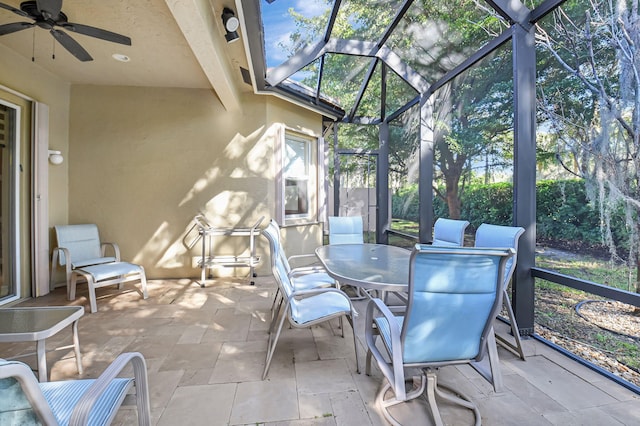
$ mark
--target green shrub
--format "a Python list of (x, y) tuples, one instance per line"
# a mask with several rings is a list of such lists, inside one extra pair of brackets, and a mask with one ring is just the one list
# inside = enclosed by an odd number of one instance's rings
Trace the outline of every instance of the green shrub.
[[(599, 210), (587, 197), (583, 180), (545, 180), (537, 183), (536, 195), (537, 213), (537, 238), (543, 240), (573, 243), (578, 242), (583, 245), (602, 246)], [(495, 184), (474, 184), (467, 187), (461, 197), (462, 205), (461, 216), (470, 222), (474, 230), (482, 223), (502, 224), (507, 225), (512, 223), (513, 211), (513, 187), (511, 183), (497, 183)], [(418, 222), (419, 216), (418, 188), (416, 184), (397, 191), (392, 198), (392, 213), (394, 218)], [(624, 250), (625, 237), (628, 233), (621, 210), (612, 219), (613, 236), (619, 250)], [(441, 198), (434, 198), (434, 217), (449, 217), (446, 203)]]

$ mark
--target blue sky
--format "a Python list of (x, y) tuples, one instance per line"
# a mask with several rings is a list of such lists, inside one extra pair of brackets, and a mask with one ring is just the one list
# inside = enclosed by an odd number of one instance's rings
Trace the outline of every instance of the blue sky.
[(291, 8), (300, 13), (306, 16), (316, 16), (324, 12), (329, 6), (327, 0), (276, 0), (270, 4), (263, 0), (261, 6), (265, 31), (265, 49), (267, 65), (268, 68), (279, 65), (287, 59), (287, 52), (280, 47), (280, 44), (288, 44), (289, 36), (295, 29), (295, 25), (288, 11)]

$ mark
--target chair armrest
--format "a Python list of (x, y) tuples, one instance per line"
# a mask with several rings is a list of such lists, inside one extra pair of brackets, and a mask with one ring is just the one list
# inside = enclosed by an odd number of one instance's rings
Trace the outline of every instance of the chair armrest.
[(63, 247), (56, 247), (53, 249), (52, 260), (52, 264), (57, 264), (61, 266), (66, 264), (69, 265), (71, 264), (69, 250)]
[[(365, 338), (368, 349), (378, 362), (378, 366), (397, 392), (404, 388), (404, 371), (401, 340), (401, 328), (390, 309), (386, 306), (382, 300), (377, 298), (371, 300), (367, 306), (365, 328)], [(373, 328), (374, 324), (374, 313), (376, 311), (383, 315), (388, 323), (391, 341), (391, 365), (387, 362), (375, 343)], [(403, 401), (404, 395), (395, 395)]]
[(106, 253), (106, 248), (110, 246), (114, 253), (114, 257), (115, 257), (117, 262), (121, 260), (119, 247), (117, 243), (107, 242), (105, 242), (101, 244), (102, 256), (105, 257)]
[(320, 266), (307, 266), (303, 267), (300, 267), (292, 269), (289, 273), (289, 277), (291, 278), (306, 275), (317, 273), (322, 273), (322, 272), (326, 273), (326, 269), (324, 267)]
[(296, 298), (302, 298), (311, 297), (315, 295), (330, 292), (334, 292), (339, 294), (343, 296), (348, 303), (350, 307), (353, 317), (357, 317), (358, 315), (357, 311), (354, 308), (350, 298), (347, 294), (340, 290), (336, 288), (330, 287), (319, 288), (296, 291), (291, 294), (287, 299), (287, 303), (290, 303), (291, 299)]
[[(130, 362), (133, 368), (136, 391), (136, 399), (139, 419), (147, 419), (147, 423), (150, 416), (150, 407), (147, 376), (146, 363), (143, 355), (137, 352), (121, 353), (95, 381), (87, 390), (77, 403), (70, 418), (69, 425), (86, 425), (92, 408), (107, 388), (112, 380), (116, 378)], [(138, 423), (145, 424), (143, 421)]]
[[(293, 262), (299, 261), (305, 259), (307, 259), (307, 263), (312, 264), (320, 262), (315, 254), (300, 254), (298, 255), (293, 255), (288, 257), (287, 260), (290, 264)], [(297, 269), (295, 268), (291, 267), (294, 269)]]
[(368, 303), (366, 313), (366, 319), (365, 338), (370, 330), (371, 330), (374, 323), (374, 312), (376, 311), (383, 315), (388, 322), (392, 341), (392, 350), (395, 350), (400, 347), (400, 338), (401, 330), (393, 312), (402, 312), (404, 307), (397, 306), (389, 308), (381, 299), (375, 298)]

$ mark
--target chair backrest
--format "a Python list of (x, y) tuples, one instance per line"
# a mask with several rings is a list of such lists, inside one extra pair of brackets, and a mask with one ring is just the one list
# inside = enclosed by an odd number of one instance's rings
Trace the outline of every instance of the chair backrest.
[[(77, 262), (88, 259), (96, 259), (102, 257), (101, 244), (97, 225), (93, 224), (80, 224), (78, 225), (60, 225), (54, 226), (57, 240), (57, 247), (63, 247), (67, 249), (73, 262)], [(60, 265), (66, 265), (65, 255), (61, 252), (59, 258)]]
[(272, 271), (281, 290), (285, 299), (292, 295), (295, 290), (288, 273), (287, 269), (279, 256), (275, 255), (276, 260)]
[(363, 231), (363, 220), (361, 216), (331, 216), (329, 219), (329, 244), (360, 244), (364, 242)]
[(291, 270), (291, 268), (281, 243), (280, 236), (280, 228), (278, 224), (275, 220), (271, 219), (266, 228), (262, 230), (262, 234), (266, 237), (270, 245), (272, 271), (276, 266), (276, 261), (280, 261), (288, 275)]
[(487, 337), (502, 302), (502, 284), (505, 262), (514, 252), (510, 249), (484, 249), (468, 247), (435, 247), (431, 245), (417, 245), (411, 254), (407, 310), (401, 335), (404, 363), (432, 363), (458, 361), (480, 360), (485, 354)]
[[(281, 253), (279, 243), (279, 228), (276, 222), (272, 220), (266, 228), (262, 231), (264, 236), (269, 240), (271, 253), (271, 264), (272, 272), (281, 291), (286, 301), (295, 291), (293, 284), (289, 277), (290, 268), (285, 258)], [(288, 302), (291, 307), (289, 313), (295, 321), (298, 313), (296, 308), (298, 304), (296, 298), (292, 298)]]
[(464, 236), (465, 230), (469, 224), (469, 222), (465, 220), (458, 220), (442, 218), (438, 218), (434, 225), (432, 245), (437, 246), (443, 246), (460, 247), (464, 245)]
[(509, 259), (505, 267), (504, 282), (504, 288), (508, 285), (514, 272), (517, 261), (517, 251), (519, 238), (525, 232), (524, 228), (486, 224), (482, 223), (477, 230), (475, 236), (475, 247), (491, 247), (512, 248), (515, 252), (514, 256)]

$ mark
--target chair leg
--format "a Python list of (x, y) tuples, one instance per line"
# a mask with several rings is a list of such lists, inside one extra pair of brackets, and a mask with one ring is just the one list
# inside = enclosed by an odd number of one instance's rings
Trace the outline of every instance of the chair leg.
[(272, 322), (274, 317), (276, 311), (276, 307), (278, 303), (280, 292), (279, 286), (275, 292), (271, 307), (271, 316)]
[(514, 337), (515, 344), (505, 339), (504, 337), (497, 335), (496, 336), (497, 343), (516, 354), (524, 361), (526, 360), (523, 349), (520, 335), (519, 330), (506, 288), (503, 293), (503, 304), (507, 311), (510, 323), (511, 329), (512, 334)]
[[(437, 374), (433, 371), (426, 371), (427, 385), (427, 396), (429, 404), (435, 423), (439, 426), (443, 424), (435, 399), (435, 395), (447, 401), (464, 407), (472, 411), (474, 415), (475, 421), (474, 426), (481, 426), (481, 415), (477, 406), (466, 396), (460, 392), (444, 385), (438, 385), (437, 380)], [(448, 392), (443, 392), (444, 389)]]
[(428, 404), (431, 416), (436, 426), (445, 426), (440, 414), (436, 399), (436, 395), (440, 398), (448, 402), (467, 408), (473, 412), (475, 420), (475, 426), (481, 426), (481, 415), (476, 405), (466, 396), (460, 392), (444, 385), (438, 385), (436, 371), (426, 368), (421, 375), (413, 378), (413, 387), (411, 391), (407, 392), (406, 400), (399, 400), (395, 397), (388, 399), (384, 399), (385, 394), (392, 388), (386, 379), (385, 384), (377, 396), (376, 403), (389, 423), (395, 426), (402, 426), (390, 413), (388, 408), (413, 399), (425, 394)]
[(147, 299), (148, 298), (147, 285), (146, 275), (143, 266), (140, 265), (140, 278), (142, 291), (143, 295), (143, 299)]
[(501, 393), (503, 389), (503, 382), (500, 368), (495, 336), (495, 332), (493, 330), (487, 335), (488, 355), (491, 373), (491, 377), (495, 393)]
[(275, 325), (279, 316), (280, 310), (283, 304), (284, 300), (283, 298), (280, 298), (279, 302), (274, 313), (269, 329), (269, 335), (273, 334), (274, 329), (274, 325)]
[[(492, 326), (492, 330), (488, 333), (486, 342), (487, 348), (487, 357), (481, 361), (477, 362), (471, 362), (469, 365), (473, 368), (484, 378), (493, 385), (494, 391), (497, 393), (501, 393), (503, 389), (503, 384), (497, 348), (496, 344), (495, 333)], [(488, 369), (485, 361), (488, 361)]]
[[(414, 377), (403, 381), (403, 384), (413, 381), (413, 389), (406, 393), (406, 399), (398, 399), (395, 394), (395, 392), (388, 379), (385, 379), (385, 384), (376, 396), (376, 403), (386, 420), (394, 426), (404, 426), (394, 418), (388, 410), (388, 408), (411, 400), (420, 397), (425, 391), (426, 380), (423, 373), (421, 376)], [(386, 392), (391, 389), (394, 395), (389, 399), (384, 399)], [(416, 380), (419, 380), (417, 387), (416, 385)]]
[(75, 300), (76, 294), (77, 279), (77, 275), (75, 272), (71, 277), (69, 281), (68, 283), (67, 281), (67, 299), (71, 301)]
[(434, 372), (429, 372), (427, 378), (426, 393), (427, 399), (429, 406), (434, 422), (436, 426), (443, 426), (443, 422), (436, 402), (435, 397), (437, 385), (437, 377)]
[(97, 312), (97, 304), (95, 292), (95, 283), (92, 276), (90, 274), (86, 274), (85, 277), (87, 281), (89, 296), (90, 301), (91, 313), (93, 313)]
[[(358, 353), (358, 344), (353, 318), (351, 317), (347, 317), (348, 320), (351, 325), (353, 333), (354, 349), (355, 352), (356, 368), (357, 373), (360, 374), (360, 367)], [(344, 336), (344, 327), (343, 329), (343, 338)]]
[(66, 283), (68, 287), (69, 285), (72, 277), (72, 273), (71, 266), (67, 260), (67, 262), (65, 266), (65, 273)]
[(279, 322), (275, 336), (271, 332), (269, 335), (267, 353), (265, 363), (265, 367), (263, 373), (262, 380), (265, 380), (267, 376), (275, 349), (285, 320), (287, 319), (286, 310), (282, 316)]
[(54, 276), (57, 269), (58, 257), (58, 250), (54, 250), (52, 257), (51, 269), (50, 272), (49, 283), (50, 291), (53, 291), (55, 288)]
[(78, 374), (83, 375), (83, 370), (81, 354), (78, 333), (78, 320), (75, 320), (72, 325), (73, 343), (77, 366), (78, 370)]

